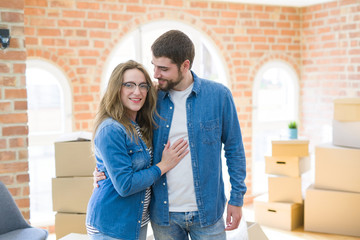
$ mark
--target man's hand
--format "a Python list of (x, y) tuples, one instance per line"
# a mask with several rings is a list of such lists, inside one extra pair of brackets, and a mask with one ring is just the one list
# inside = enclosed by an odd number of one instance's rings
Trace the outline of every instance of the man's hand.
[(235, 206), (228, 204), (227, 207), (227, 211), (226, 226), (225, 231), (229, 231), (232, 230), (237, 229), (240, 223), (241, 217), (242, 219), (242, 207)]
[(106, 179), (106, 177), (104, 173), (105, 172), (99, 172), (97, 167), (96, 167), (93, 173), (93, 186), (94, 188), (98, 188), (99, 187), (98, 182), (99, 181)]

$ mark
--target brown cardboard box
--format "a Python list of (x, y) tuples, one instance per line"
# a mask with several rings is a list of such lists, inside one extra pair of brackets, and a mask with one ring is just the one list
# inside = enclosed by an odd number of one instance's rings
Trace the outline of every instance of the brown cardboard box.
[(339, 99), (335, 99), (334, 102), (334, 120), (341, 121), (360, 121), (360, 98), (341, 98)]
[(315, 188), (355, 192), (360, 192), (360, 175), (359, 171), (360, 167), (360, 149), (335, 146), (331, 144), (323, 144), (315, 146), (315, 180), (314, 184)]
[(267, 236), (265, 234), (258, 223), (254, 222), (247, 222), (247, 228), (248, 236), (248, 240), (268, 240)]
[(356, 193), (318, 189), (314, 188), (314, 186), (310, 186), (306, 191), (305, 202), (305, 214), (304, 231), (310, 231), (337, 234), (356, 236), (360, 238), (360, 193)]
[(310, 157), (298, 157), (284, 156), (278, 157), (270, 156), (266, 156), (265, 159), (265, 171), (267, 174), (282, 175), (282, 176), (297, 177), (301, 176), (301, 174), (307, 172), (310, 168)]
[(309, 141), (307, 140), (276, 140), (272, 141), (272, 156), (276, 157), (283, 156), (302, 157), (309, 156), (309, 149), (308, 144), (309, 146)]
[(92, 194), (93, 188), (93, 177), (69, 177), (65, 178), (52, 178), (52, 189), (53, 207), (53, 211), (75, 213), (86, 213), (87, 207), (88, 202)]
[(292, 230), (298, 227), (303, 225), (303, 221), (304, 211), (303, 204), (296, 203), (268, 202), (268, 195), (263, 195), (254, 199), (254, 203), (255, 221), (262, 225), (278, 228), (286, 230)]
[(333, 120), (333, 144), (336, 145), (345, 147), (349, 147), (360, 148), (360, 121), (354, 122), (343, 122), (335, 120)]
[(71, 233), (74, 233), (87, 234), (86, 228), (85, 223), (86, 225), (86, 214), (66, 213), (62, 213), (58, 212), (55, 216), (55, 228), (56, 238), (59, 239)]
[[(270, 176), (268, 179), (268, 191), (269, 201), (272, 202), (280, 202), (299, 203), (303, 204), (303, 195), (302, 186), (303, 186), (301, 177), (282, 177)], [(305, 188), (304, 191), (305, 193)]]
[(92, 176), (96, 165), (95, 157), (93, 155), (91, 148), (91, 142), (89, 136), (91, 139), (91, 133), (85, 132), (75, 132), (73, 133), (65, 134), (59, 138), (55, 144), (55, 161), (56, 177), (88, 176)]

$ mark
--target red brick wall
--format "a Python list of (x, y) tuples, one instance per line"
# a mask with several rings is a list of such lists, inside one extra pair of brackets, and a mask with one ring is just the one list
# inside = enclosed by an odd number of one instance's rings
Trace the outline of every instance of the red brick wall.
[[(61, 68), (66, 75), (72, 88), (74, 116), (73, 120), (74, 130), (90, 130), (93, 116), (99, 99), (100, 81), (105, 62), (116, 45), (122, 38), (142, 24), (158, 20), (175, 20), (190, 25), (207, 35), (216, 45), (226, 64), (230, 86), (235, 98), (243, 133), (248, 165), (248, 173), (247, 184), (249, 188), (247, 200), (251, 200), (252, 98), (253, 81), (258, 69), (265, 63), (274, 59), (280, 59), (289, 63), (299, 75), (300, 83), (300, 95), (301, 135), (308, 136), (312, 144), (320, 143), (318, 130), (325, 123), (331, 122), (332, 114), (332, 99), (341, 96), (360, 96), (359, 87), (360, 38), (359, 34), (360, 2), (356, 0), (349, 1), (345, 0), (303, 8), (282, 7), (203, 1), (167, 1), (157, 0), (105, 1), (95, 0), (89, 1), (71, 0), (67, 1), (53, 0), (25, 0), (24, 23), (28, 58), (42, 58)], [(0, 177), (9, 176), (13, 179), (24, 170), (20, 170), (13, 173), (0, 173)], [(23, 70), (19, 77), (22, 81), (21, 89), (25, 89)], [(4, 146), (1, 142), (6, 138), (3, 131), (0, 140), (0, 146)], [(28, 193), (20, 193), (23, 199), (28, 199)], [(22, 1), (11, 1), (15, 5), (21, 5)], [(6, 12), (10, 11), (7, 6), (0, 6)], [(0, 153), (8, 152), (6, 145)], [(1, 99), (5, 98), (1, 89)], [(26, 132), (23, 137), (26, 143)], [(8, 74), (13, 76), (13, 70)]]
[(24, 29), (24, 0), (13, 0), (11, 1), (0, 1), (0, 29), (9, 29), (11, 35), (10, 46), (4, 50), (0, 49), (0, 145), (0, 181), (7, 185), (23, 215), (29, 220), (29, 208), (30, 204), (29, 197), (28, 153), (27, 149), (28, 143), (27, 110), (27, 99), (25, 75), (26, 64), (25, 66), (26, 55)]
[(333, 117), (333, 99), (340, 97), (360, 97), (360, 0), (342, 0), (337, 2), (314, 6), (303, 9), (302, 20), (302, 65), (301, 88), (301, 115), (303, 134), (309, 137), (313, 146), (318, 143), (324, 141), (320, 133), (324, 132), (323, 126), (327, 125), (331, 126)]

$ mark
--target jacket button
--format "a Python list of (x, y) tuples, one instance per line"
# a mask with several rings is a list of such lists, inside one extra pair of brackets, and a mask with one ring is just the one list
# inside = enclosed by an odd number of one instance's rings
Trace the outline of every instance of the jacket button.
[(163, 183), (164, 186), (167, 184)]
[(164, 204), (167, 204), (167, 201), (164, 201)]

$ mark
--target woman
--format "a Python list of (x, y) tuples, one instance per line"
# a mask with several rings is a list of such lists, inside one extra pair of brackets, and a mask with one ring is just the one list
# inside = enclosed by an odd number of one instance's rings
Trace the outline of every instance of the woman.
[(164, 174), (171, 169), (189, 152), (187, 143), (182, 139), (170, 146), (169, 141), (163, 150), (162, 161), (158, 164), (152, 167), (152, 151), (151, 147), (153, 127), (155, 125), (153, 118), (155, 113), (156, 91), (148, 74), (142, 65), (131, 60), (117, 66), (112, 72), (107, 89), (101, 101), (95, 121), (93, 137), (94, 151), (98, 169), (105, 173), (106, 179), (98, 183), (99, 187), (95, 188), (88, 204), (86, 225), (91, 239), (114, 239), (129, 240), (138, 239), (145, 240), (149, 218), (148, 208), (151, 194), (150, 186)]

